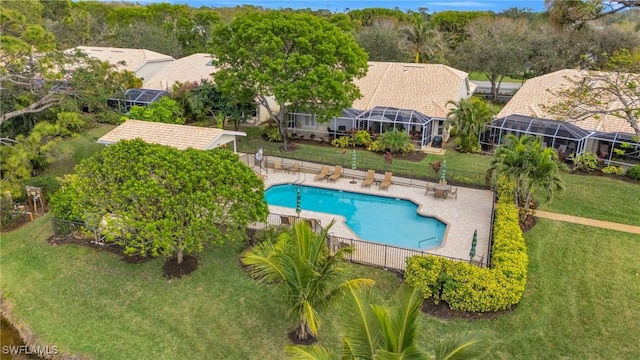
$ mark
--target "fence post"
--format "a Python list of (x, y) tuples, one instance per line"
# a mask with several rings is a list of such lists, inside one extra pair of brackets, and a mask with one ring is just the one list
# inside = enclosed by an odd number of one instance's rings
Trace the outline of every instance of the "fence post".
[(384, 247), (385, 245), (384, 254), (384, 267), (387, 268), (387, 259), (388, 247), (385, 243)]

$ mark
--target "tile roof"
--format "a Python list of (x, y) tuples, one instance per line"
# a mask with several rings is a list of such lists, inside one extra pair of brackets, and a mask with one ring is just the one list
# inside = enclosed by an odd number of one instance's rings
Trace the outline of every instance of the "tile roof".
[(216, 128), (208, 128), (192, 126), (161, 123), (129, 119), (105, 135), (100, 138), (97, 142), (103, 144), (114, 144), (121, 140), (129, 140), (139, 138), (148, 143), (151, 143), (170, 146), (181, 150), (191, 148), (203, 150), (207, 150), (212, 148), (214, 142), (223, 135), (238, 135), (242, 136), (247, 135), (244, 133), (224, 130)]
[(217, 67), (210, 65), (212, 58), (211, 54), (198, 53), (186, 57), (174, 60), (169, 63), (158, 72), (150, 78), (145, 80), (143, 86), (148, 89), (167, 90), (171, 90), (174, 83), (178, 81), (183, 83), (188, 82), (200, 81), (204, 79), (212, 79), (211, 74), (217, 71)]
[(144, 49), (114, 48), (108, 47), (78, 46), (75, 48), (66, 50), (67, 52), (79, 50), (90, 56), (100, 60), (109, 62), (111, 64), (121, 64), (117, 67), (121, 70), (128, 70), (136, 73), (141, 67), (148, 63), (154, 62), (169, 61), (173, 60), (173, 57), (152, 51)]
[(412, 109), (432, 117), (445, 118), (448, 111), (447, 101), (451, 100), (457, 101), (472, 94), (476, 85), (468, 81), (468, 74), (464, 72), (442, 64), (425, 64), (386, 62), (369, 62), (368, 74), (363, 78), (355, 81), (364, 97), (355, 101), (352, 106), (361, 109), (370, 109), (376, 106), (388, 106), (406, 109)]
[[(519, 89), (513, 97), (499, 113), (496, 117), (504, 117), (510, 115), (517, 114), (541, 118), (558, 120), (558, 118), (545, 109), (543, 105), (550, 106), (560, 102), (561, 98), (554, 94), (556, 92), (571, 86), (569, 79), (576, 80), (580, 79), (585, 75), (584, 71), (569, 69), (565, 69), (530, 79)], [(631, 133), (635, 132), (626, 120), (608, 115), (593, 117), (571, 122), (585, 130), (594, 131), (614, 132), (618, 131), (622, 132)], [(615, 100), (609, 103), (615, 105)]]

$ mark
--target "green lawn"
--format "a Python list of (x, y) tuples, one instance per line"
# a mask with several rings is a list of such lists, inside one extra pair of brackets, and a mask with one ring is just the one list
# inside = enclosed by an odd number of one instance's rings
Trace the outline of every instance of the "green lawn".
[[(488, 81), (487, 77), (483, 72), (473, 71), (469, 73), (469, 79), (472, 81)], [(519, 83), (522, 82), (522, 79), (513, 78), (511, 77), (505, 76), (503, 80), (503, 82), (515, 82)]]
[(606, 177), (569, 174), (561, 174), (566, 190), (556, 195), (552, 202), (544, 202), (538, 207), (543, 210), (608, 221), (640, 226), (640, 185)]
[[(2, 237), (2, 292), (12, 306), (14, 318), (26, 325), (45, 343), (59, 346), (62, 351), (102, 359), (173, 359), (188, 354), (189, 358), (267, 359), (282, 358), (284, 346), (288, 344), (286, 333), (294, 327), (294, 321), (288, 318), (273, 287), (258, 285), (248, 278), (237, 262), (242, 244), (232, 244), (206, 250), (199, 257), (201, 266), (195, 273), (183, 279), (168, 281), (161, 276), (162, 259), (136, 265), (121, 262), (115, 255), (73, 245), (53, 246), (44, 243), (51, 230), (48, 216)], [(421, 346), (428, 348), (445, 334), (474, 330), (484, 331), (492, 344), (487, 359), (539, 358), (633, 358), (640, 348), (637, 342), (640, 289), (638, 285), (640, 249), (636, 235), (544, 220), (540, 220), (537, 226), (526, 235), (530, 260), (529, 280), (524, 298), (515, 309), (492, 320), (465, 321), (461, 320), (444, 321), (424, 315), (420, 329)], [(368, 267), (351, 265), (348, 270), (354, 275), (377, 279), (377, 287), (387, 299), (397, 290), (400, 281), (390, 273)], [(336, 307), (324, 321), (320, 334), (320, 344), (339, 350), (338, 326), (343, 310)]]
[[(3, 235), (0, 239), (1, 267), (0, 290), (11, 305), (14, 318), (31, 329), (44, 343), (57, 346), (66, 353), (80, 354), (99, 359), (171, 359), (180, 357), (201, 358), (260, 359), (283, 358), (283, 347), (289, 343), (286, 335), (296, 324), (287, 315), (272, 287), (258, 285), (249, 279), (237, 263), (243, 244), (228, 244), (223, 247), (208, 249), (199, 255), (200, 269), (184, 279), (168, 281), (161, 276), (162, 258), (137, 265), (124, 263), (112, 254), (72, 245), (52, 246), (44, 242), (51, 234), (50, 216), (45, 216), (18, 230)], [(445, 334), (474, 330), (484, 331), (492, 343), (487, 359), (530, 359), (567, 358), (575, 359), (632, 358), (640, 351), (636, 336), (640, 331), (640, 308), (636, 302), (640, 297), (640, 240), (636, 235), (541, 219), (526, 236), (530, 262), (527, 288), (523, 300), (515, 309), (492, 320), (465, 321), (459, 320), (444, 321), (424, 315), (420, 329), (422, 346), (428, 348)], [(551, 203), (542, 203), (541, 209), (639, 225), (640, 214), (638, 185), (602, 177), (562, 174), (568, 189)], [(60, 146), (68, 152), (61, 166), (55, 165), (56, 175), (66, 171), (81, 158), (73, 149), (86, 154), (101, 149), (92, 142), (110, 128), (100, 128)], [(390, 298), (401, 282), (389, 272), (351, 264), (348, 271), (354, 276), (373, 278), (385, 298)], [(339, 323), (343, 309), (336, 307), (325, 320), (320, 332), (320, 343), (337, 351), (339, 347)], [(491, 158), (486, 156), (461, 154), (449, 150), (446, 155), (448, 167), (484, 170)], [(427, 167), (429, 158), (415, 166)]]
[(115, 127), (115, 125), (102, 125), (89, 130), (75, 137), (62, 142), (56, 145), (53, 150), (57, 160), (47, 169), (43, 173), (43, 175), (59, 176), (73, 172), (73, 167), (83, 159), (104, 148), (106, 146), (95, 142)]

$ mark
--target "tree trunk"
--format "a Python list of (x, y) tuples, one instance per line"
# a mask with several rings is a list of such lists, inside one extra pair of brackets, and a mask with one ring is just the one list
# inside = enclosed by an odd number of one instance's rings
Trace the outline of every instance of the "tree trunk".
[(306, 340), (313, 337), (313, 335), (305, 322), (301, 322), (297, 330), (296, 331), (296, 335), (298, 339), (302, 340)]
[(277, 121), (279, 130), (281, 135), (283, 139), (283, 150), (285, 151), (289, 150), (289, 141), (287, 131), (286, 121), (278, 119)]
[(415, 57), (415, 63), (419, 63), (420, 61), (420, 53), (421, 52), (417, 51)]
[(177, 255), (177, 264), (182, 264), (183, 260), (183, 252), (182, 250), (178, 250)]

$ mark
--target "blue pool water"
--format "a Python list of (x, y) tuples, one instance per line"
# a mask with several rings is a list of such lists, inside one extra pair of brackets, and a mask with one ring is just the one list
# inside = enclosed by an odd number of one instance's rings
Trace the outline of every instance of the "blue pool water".
[(265, 199), (268, 204), (292, 208), (296, 208), (296, 188), (301, 189), (301, 209), (340, 215), (346, 217), (346, 224), (362, 239), (406, 248), (423, 249), (436, 247), (441, 244), (445, 230), (446, 225), (435, 218), (422, 216), (417, 213), (417, 205), (407, 200), (335, 190), (290, 184), (273, 186), (266, 190)]

